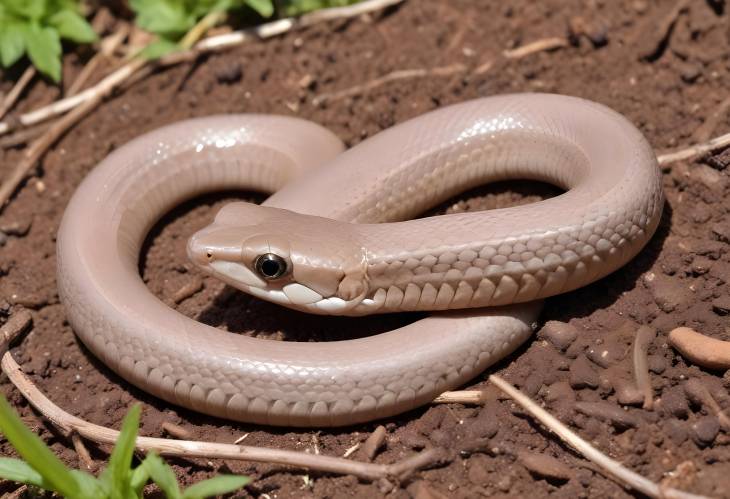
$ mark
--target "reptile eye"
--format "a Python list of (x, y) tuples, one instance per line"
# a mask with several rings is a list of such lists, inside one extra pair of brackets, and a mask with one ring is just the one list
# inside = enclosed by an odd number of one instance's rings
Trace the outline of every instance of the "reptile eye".
[(254, 268), (259, 275), (265, 279), (270, 280), (276, 279), (287, 273), (288, 269), (287, 263), (281, 256), (271, 253), (266, 253), (257, 257), (254, 263)]

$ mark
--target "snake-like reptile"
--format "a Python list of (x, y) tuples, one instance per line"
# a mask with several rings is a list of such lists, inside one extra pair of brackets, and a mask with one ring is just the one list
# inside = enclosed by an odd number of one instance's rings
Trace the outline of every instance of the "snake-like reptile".
[[(345, 151), (341, 140), (317, 124), (290, 117), (242, 114), (190, 119), (147, 133), (114, 151), (84, 179), (66, 209), (58, 237), (58, 284), (71, 326), (91, 351), (125, 379), (167, 401), (205, 413), (245, 422), (297, 426), (340, 426), (389, 416), (414, 408), (467, 381), (519, 346), (531, 333), (543, 298), (581, 287), (621, 267), (643, 247), (657, 227), (663, 204), (661, 177), (653, 151), (639, 131), (622, 116), (601, 105), (577, 98), (542, 94), (517, 94), (473, 100), (433, 111), (382, 132)], [(152, 295), (138, 274), (140, 247), (153, 224), (175, 205), (202, 192), (241, 189), (275, 193), (260, 206), (239, 202), (222, 207), (212, 224), (190, 238), (187, 251), (194, 264), (227, 283), (263, 299), (311, 313), (357, 315), (410, 310), (443, 310), (398, 330), (365, 338), (325, 343), (276, 342), (228, 333), (181, 315)], [(452, 214), (405, 221), (467, 189), (489, 182), (515, 178), (533, 179), (560, 186), (566, 193), (534, 204), (485, 212)]]

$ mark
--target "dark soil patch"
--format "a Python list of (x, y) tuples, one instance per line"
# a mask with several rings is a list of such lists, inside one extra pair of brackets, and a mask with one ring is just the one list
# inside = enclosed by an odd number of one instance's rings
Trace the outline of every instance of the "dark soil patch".
[[(691, 142), (693, 133), (728, 95), (730, 76), (730, 33), (722, 2), (695, 1), (678, 18), (668, 39), (652, 48), (654, 28), (676, 3), (672, 0), (507, 2), (411, 0), (385, 14), (316, 27), (206, 58), (193, 67), (183, 65), (152, 75), (109, 101), (75, 128), (43, 159), (41, 176), (27, 183), (0, 216), (0, 227), (31, 226), (0, 242), (0, 311), (4, 316), (20, 305), (33, 310), (35, 328), (12, 353), (42, 390), (65, 410), (98, 424), (117, 427), (131, 402), (144, 402), (142, 434), (161, 437), (161, 422), (170, 421), (188, 429), (198, 438), (228, 443), (247, 433), (246, 444), (301, 450), (317, 448), (324, 454), (339, 455), (373, 431), (375, 424), (326, 431), (291, 431), (230, 423), (170, 406), (135, 389), (105, 368), (80, 345), (65, 320), (55, 285), (55, 235), (65, 204), (82, 178), (110, 151), (138, 135), (179, 119), (216, 113), (257, 112), (297, 115), (326, 125), (351, 145), (392, 125), (442, 105), (506, 92), (543, 91), (575, 95), (601, 102), (621, 112), (638, 125), (658, 151)], [(497, 368), (499, 373), (537, 399), (609, 455), (656, 482), (669, 477), (675, 485), (697, 493), (726, 497), (730, 488), (730, 435), (717, 430), (713, 417), (688, 401), (683, 386), (690, 377), (701, 380), (724, 408), (730, 408), (730, 376), (689, 365), (667, 345), (667, 332), (684, 324), (720, 339), (730, 340), (727, 315), (712, 303), (730, 292), (729, 209), (727, 162), (719, 154), (714, 160), (678, 163), (664, 174), (668, 206), (660, 230), (647, 248), (627, 267), (592, 286), (548, 300), (543, 319), (568, 322), (579, 331), (574, 341), (540, 335)], [(394, 462), (426, 444), (446, 447), (452, 459), (449, 464), (421, 473), (391, 494), (395, 497), (555, 496), (566, 497), (626, 497), (630, 494), (564, 446), (510, 402), (495, 397), (483, 407), (432, 406), (386, 421), (387, 443), (375, 462)], [(180, 312), (231, 331), (300, 340), (337, 338), (356, 322), (343, 319), (310, 318), (240, 295), (207, 278), (203, 290), (175, 306), (174, 293), (198, 276), (186, 260), (183, 242), (230, 197), (216, 195), (186, 205), (161, 222), (148, 247), (143, 274), (153, 292)], [(198, 460), (173, 460), (178, 473), (189, 483), (223, 470), (252, 475), (255, 482), (235, 497), (374, 497), (386, 494), (377, 484), (266, 465)], [(575, 402), (601, 402), (620, 408), (609, 380), (632, 377), (629, 353), (634, 330), (642, 323), (659, 331), (649, 350), (656, 409), (626, 406), (623, 423), (577, 411)], [(564, 35), (572, 17), (580, 16), (608, 41), (599, 48), (582, 36), (575, 46), (498, 64), (480, 75), (473, 70), (505, 50), (543, 37)], [(356, 97), (317, 106), (311, 102), (318, 93), (339, 91), (396, 70), (444, 66), (459, 62), (470, 68), (462, 73), (393, 82)], [(494, 192), (482, 191), (450, 209), (479, 209), (547, 195), (553, 191), (510, 184)], [(72, 445), (45, 425), (5, 380), (0, 388), (68, 464), (78, 464)], [(553, 456), (573, 472), (568, 478), (545, 479), (525, 466), (525, 451)], [(19, 105), (26, 111), (54, 99), (59, 91), (38, 82)], [(412, 318), (395, 316), (358, 322), (361, 334), (371, 334)], [(0, 151), (0, 177), (8, 174), (22, 155), (22, 150)], [(79, 56), (71, 54), (66, 61), (67, 74), (80, 68)], [(730, 129), (727, 115), (717, 125), (714, 136)], [(91, 449), (95, 459), (105, 460), (104, 449)], [(10, 454), (9, 444), (0, 440), (0, 452)], [(487, 386), (482, 376), (472, 386)]]

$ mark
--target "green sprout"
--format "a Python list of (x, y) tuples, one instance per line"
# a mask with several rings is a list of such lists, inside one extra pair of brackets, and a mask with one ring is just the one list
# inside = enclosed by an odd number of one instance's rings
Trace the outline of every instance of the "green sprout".
[(136, 467), (132, 468), (134, 448), (139, 426), (141, 408), (136, 404), (125, 416), (120, 433), (107, 465), (98, 478), (86, 472), (67, 468), (52, 452), (40, 438), (28, 429), (6, 400), (0, 394), (0, 430), (23, 459), (0, 457), (0, 478), (26, 484), (56, 493), (69, 499), (132, 499), (141, 498), (143, 488), (151, 479), (169, 499), (198, 499), (232, 492), (250, 483), (249, 477), (233, 475), (220, 475), (197, 483), (181, 491), (172, 468), (153, 452), (148, 453), (144, 460)]
[(85, 18), (80, 15), (80, 6), (78, 2), (70, 0), (0, 0), (0, 64), (6, 68), (11, 66), (26, 54), (36, 68), (57, 83), (61, 78), (61, 39), (79, 43), (89, 43), (95, 41), (97, 36)]

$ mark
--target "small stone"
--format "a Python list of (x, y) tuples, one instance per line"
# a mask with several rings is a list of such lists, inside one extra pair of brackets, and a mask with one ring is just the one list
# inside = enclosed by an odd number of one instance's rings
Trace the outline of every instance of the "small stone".
[(691, 266), (692, 272), (696, 275), (703, 275), (709, 272), (712, 266), (713, 262), (709, 258), (705, 257), (695, 257), (693, 261)]
[(730, 222), (726, 221), (721, 223), (715, 224), (711, 229), (712, 235), (718, 240), (726, 243), (730, 243)]
[(682, 80), (686, 83), (693, 83), (701, 76), (702, 72), (702, 68), (698, 64), (690, 63), (680, 63), (680, 76)]
[(30, 218), (19, 220), (15, 220), (4, 225), (0, 226), (0, 232), (2, 232), (9, 236), (23, 237), (28, 233), (31, 227), (32, 223), (32, 219)]
[(640, 390), (632, 383), (624, 381), (616, 382), (615, 390), (618, 403), (624, 405), (642, 405), (644, 401), (644, 393)]
[(415, 430), (407, 430), (400, 435), (399, 439), (402, 444), (410, 449), (419, 450), (423, 449), (429, 446), (429, 442), (427, 438), (422, 435), (418, 434)]
[(308, 73), (304, 75), (303, 75), (298, 82), (298, 86), (301, 88), (306, 89), (314, 88), (313, 87), (316, 81), (312, 75)]
[(548, 321), (539, 332), (538, 336), (546, 339), (560, 350), (564, 351), (574, 342), (578, 335), (578, 331), (576, 327), (564, 322), (556, 321)]
[(672, 312), (681, 304), (689, 302), (692, 295), (691, 291), (686, 287), (682, 283), (679, 279), (661, 274), (657, 274), (650, 272), (644, 276), (644, 282), (651, 291), (656, 304), (666, 313)]
[(680, 419), (687, 419), (689, 412), (689, 408), (686, 396), (683, 388), (679, 386), (674, 386), (663, 390), (660, 400), (661, 402), (661, 406), (666, 413)]
[(476, 461), (472, 463), (470, 459), (470, 464), (468, 472), (468, 477), (471, 482), (475, 485), (479, 485), (481, 486), (487, 484), (489, 481), (489, 473), (484, 467), (482, 463)]
[(619, 362), (625, 357), (626, 351), (622, 346), (616, 343), (609, 343), (600, 345), (592, 346), (586, 351), (587, 358), (601, 367), (606, 368)]
[(239, 62), (233, 62), (219, 69), (214, 73), (219, 83), (230, 84), (235, 83), (241, 80), (243, 73), (242, 64)]
[(724, 294), (717, 298), (712, 301), (712, 307), (715, 312), (719, 315), (727, 315), (730, 311), (730, 295)]
[(730, 149), (726, 149), (718, 154), (714, 155), (710, 157), (706, 160), (709, 166), (719, 170), (724, 170), (730, 163)]
[(451, 433), (446, 431), (442, 429), (435, 429), (430, 433), (429, 438), (433, 444), (438, 447), (442, 447), (446, 448), (451, 447), (454, 441), (454, 437)]
[(712, 416), (705, 416), (700, 418), (694, 423), (691, 426), (692, 438), (698, 446), (703, 447), (711, 445), (714, 441), (720, 429), (720, 425), (716, 417)]
[(580, 355), (570, 364), (570, 386), (575, 389), (586, 388), (597, 388), (599, 384), (599, 377), (597, 372), (593, 368), (590, 362), (585, 355)]
[(561, 400), (567, 400), (571, 401), (575, 400), (575, 393), (567, 382), (563, 381), (559, 381), (550, 385), (547, 389), (546, 394), (546, 400), (552, 403)]
[(8, 238), (7, 234), (2, 231), (0, 231), (0, 247), (4, 247), (7, 242)]
[(510, 475), (505, 474), (497, 481), (495, 485), (497, 489), (505, 493), (511, 491), (512, 487), (512, 479)]
[(479, 416), (473, 419), (473, 422), (467, 426), (466, 431), (467, 440), (488, 439), (496, 435), (499, 429), (499, 424), (497, 419), (491, 415), (486, 413), (489, 411), (482, 410)]
[(572, 471), (569, 467), (557, 459), (546, 454), (541, 454), (529, 452), (519, 452), (517, 457), (530, 473), (539, 477), (561, 481), (566, 481), (570, 479), (572, 475)]
[(615, 428), (622, 429), (633, 428), (638, 427), (640, 422), (639, 418), (616, 405), (608, 402), (577, 402), (574, 407), (578, 412), (597, 419), (610, 422)]

